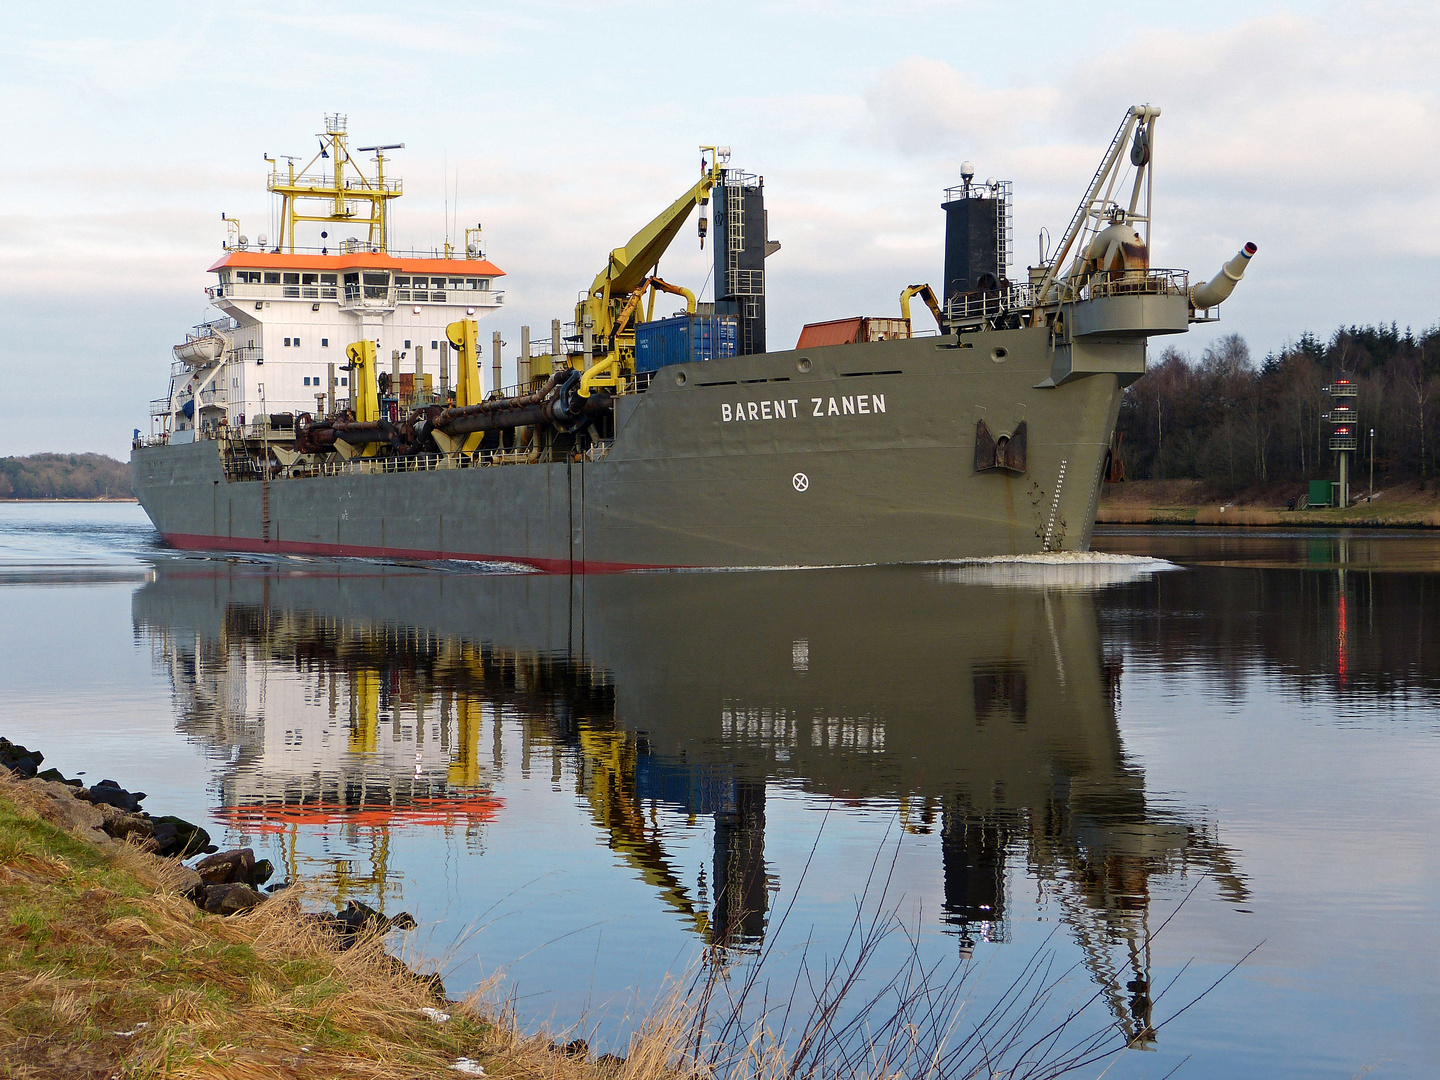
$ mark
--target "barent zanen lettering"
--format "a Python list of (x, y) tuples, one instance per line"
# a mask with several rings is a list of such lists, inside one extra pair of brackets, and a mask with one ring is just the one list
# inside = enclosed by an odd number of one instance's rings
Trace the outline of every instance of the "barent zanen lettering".
[[(721, 404), (721, 422), (754, 421), (799, 418), (801, 399), (780, 399)], [(884, 394), (861, 394), (838, 397), (814, 397), (809, 399), (811, 407), (810, 416), (817, 417), (855, 415), (870, 415), (886, 413), (886, 400)]]

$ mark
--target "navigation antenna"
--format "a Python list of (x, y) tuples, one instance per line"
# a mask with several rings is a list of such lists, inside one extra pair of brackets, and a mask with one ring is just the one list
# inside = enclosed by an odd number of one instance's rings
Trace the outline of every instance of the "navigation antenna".
[[(376, 174), (368, 177), (348, 151), (347, 115), (338, 113), (325, 115), (325, 131), (318, 135), (319, 151), (297, 172), (294, 158), (287, 158), (287, 170), (282, 176), (278, 160), (266, 157), (272, 166), (267, 190), (281, 197), (280, 218), (275, 249), (294, 254), (297, 222), (347, 223), (368, 225), (367, 251), (385, 252), (388, 244), (388, 202), (403, 195), (402, 181), (384, 177), (385, 150), (403, 149), (404, 143), (358, 148), (359, 152), (375, 152)], [(324, 212), (303, 213), (300, 209), (301, 201), (325, 205)], [(359, 243), (341, 244), (341, 251), (354, 249)], [(361, 203), (368, 205), (368, 212), (361, 209)]]

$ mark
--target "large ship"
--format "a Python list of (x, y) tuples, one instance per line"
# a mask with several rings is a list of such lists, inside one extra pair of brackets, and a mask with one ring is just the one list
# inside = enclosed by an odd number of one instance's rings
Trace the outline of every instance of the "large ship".
[[(1159, 108), (1129, 108), (1060, 241), (1019, 281), (1012, 279), (1013, 219), (1008, 181), (976, 181), (968, 162), (945, 196), (944, 281), (905, 288), (898, 314), (808, 323), (793, 350), (766, 349), (765, 261), (780, 245), (769, 239), (762, 179), (731, 166), (728, 147), (702, 147), (700, 179), (607, 259), (566, 323), (553, 319), (547, 339), (522, 331), (515, 384), (502, 385), (502, 338), (493, 335), (491, 376), (486, 380), (477, 319), (502, 305), (501, 270), (485, 258), (477, 225), (459, 247), (402, 253), (389, 248), (389, 207), (403, 186), (385, 175), (387, 145), (371, 147), (373, 170), (351, 156), (344, 116), (327, 117), (319, 154), (301, 169), (272, 162), (268, 188), (277, 201), (276, 238), (251, 241), (232, 219), (210, 296), (220, 314), (175, 347), (168, 395), (151, 403), (151, 432), (137, 432), (131, 461), (135, 493), (165, 540), (176, 548), (504, 563), (563, 574), (668, 568), (782, 567), (926, 562), (1088, 548), (1123, 390), (1145, 372), (1147, 339), (1215, 319), (1256, 249), (1249, 243), (1210, 281), (1192, 286), (1185, 271), (1150, 267), (1153, 147)], [(701, 246), (713, 230), (713, 300), (658, 277), (658, 263), (696, 209)], [(909, 317), (911, 299), (922, 297), (935, 326), (922, 329)], [(658, 294), (685, 304), (673, 318), (654, 317)], [(319, 230), (317, 246), (296, 246), (300, 225)], [(364, 232), (335, 243), (330, 230)]]

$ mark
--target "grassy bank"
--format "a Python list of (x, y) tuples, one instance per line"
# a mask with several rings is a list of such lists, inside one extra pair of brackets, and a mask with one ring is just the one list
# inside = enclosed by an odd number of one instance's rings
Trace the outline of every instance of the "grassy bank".
[[(593, 1063), (562, 1053), (545, 1040), (521, 1038), (507, 1018), (488, 1015), (476, 1004), (438, 1002), (431, 988), (388, 958), (378, 937), (338, 953), (323, 932), (301, 917), (297, 900), (277, 897), (241, 917), (208, 915), (183, 896), (187, 871), (179, 864), (118, 843), (103, 848), (52, 824), (44, 788), (12, 779), (0, 768), (0, 1075), (28, 1080), (128, 1077), (188, 1078), (398, 1078), (460, 1076), (454, 1064), (468, 1058), (494, 1077), (549, 1077), (614, 1075)], [(440, 1008), (450, 1019), (439, 1023), (421, 1010)]]
[(1440, 528), (1440, 493), (1417, 484), (1378, 493), (1375, 499), (1342, 509), (1329, 508), (1295, 511), (1286, 509), (1286, 501), (1298, 494), (1294, 486), (1246, 492), (1222, 498), (1199, 481), (1132, 481), (1105, 487), (1097, 513), (1097, 524), (1127, 524), (1239, 526)]

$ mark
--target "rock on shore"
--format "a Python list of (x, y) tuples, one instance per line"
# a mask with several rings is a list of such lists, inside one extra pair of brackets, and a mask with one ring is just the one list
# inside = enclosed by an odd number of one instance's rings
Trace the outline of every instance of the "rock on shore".
[[(251, 910), (269, 899), (260, 889), (274, 874), (274, 866), (248, 848), (220, 852), (204, 828), (176, 816), (153, 817), (139, 807), (147, 794), (127, 790), (109, 778), (88, 787), (53, 770), (39, 771), (45, 755), (0, 737), (0, 766), (9, 771), (22, 804), (50, 824), (99, 847), (112, 850), (126, 844), (175, 862), (181, 892), (207, 913), (231, 917)], [(307, 919), (325, 932), (336, 949), (347, 949), (364, 939), (382, 936), (394, 929), (412, 929), (417, 923), (407, 912), (388, 917), (352, 899), (340, 912), (308, 915)], [(443, 1000), (445, 990), (437, 975), (417, 975), (398, 960), (391, 958), (398, 970), (427, 985)], [(195, 855), (205, 855), (191, 868), (182, 861)]]

